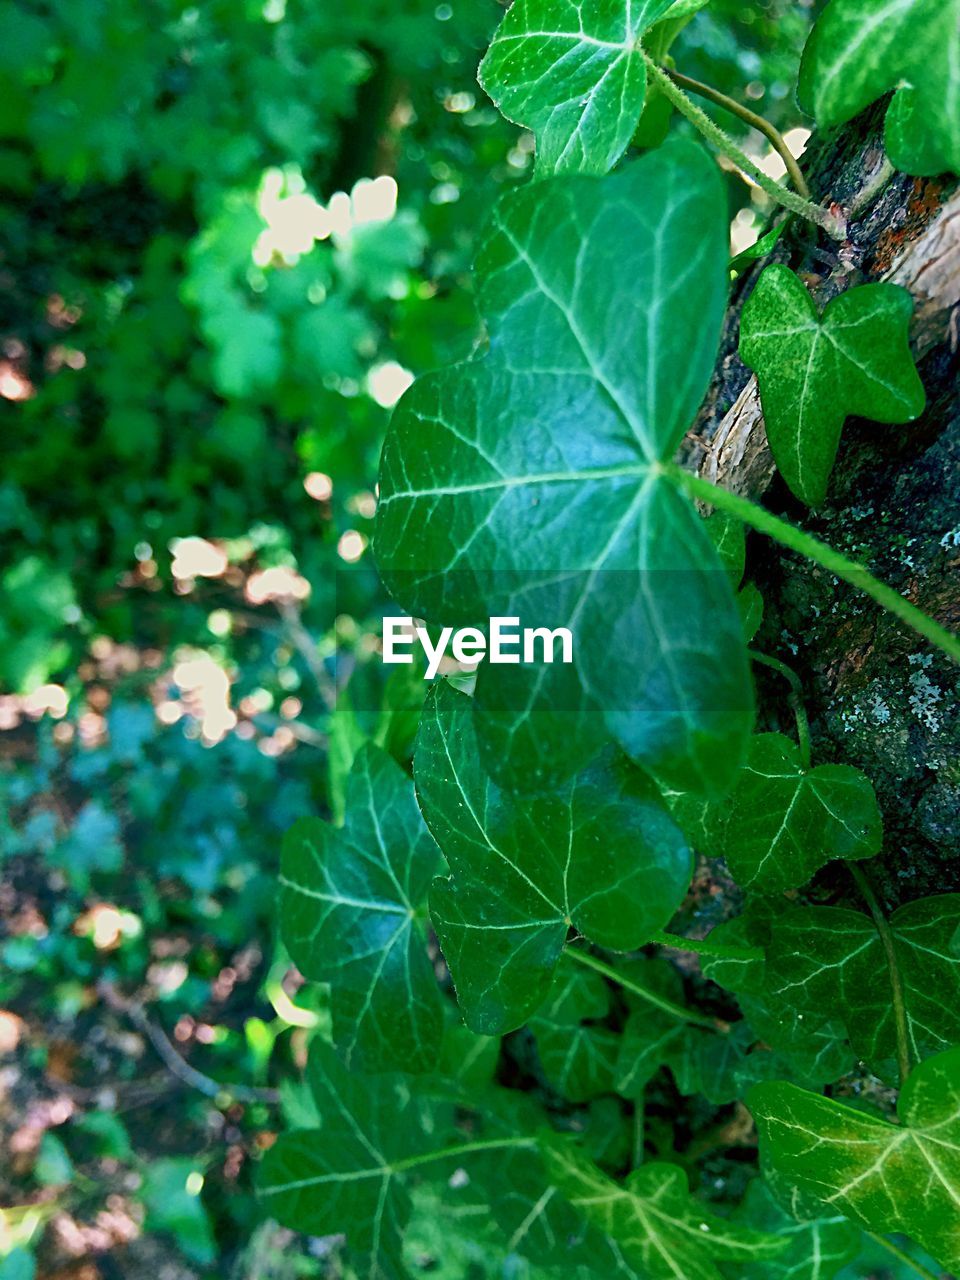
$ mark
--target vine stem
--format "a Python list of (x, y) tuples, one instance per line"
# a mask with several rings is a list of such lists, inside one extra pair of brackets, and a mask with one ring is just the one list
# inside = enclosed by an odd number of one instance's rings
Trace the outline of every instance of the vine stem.
[(891, 1241), (879, 1234), (869, 1231), (864, 1231), (867, 1236), (887, 1250), (896, 1258), (926, 1280), (940, 1280), (937, 1276)]
[(708, 939), (693, 939), (658, 930), (649, 940), (657, 945), (701, 955), (738, 960), (762, 959), (765, 952), (760, 948), (740, 947), (722, 944), (712, 944)]
[(750, 648), (748, 655), (752, 661), (776, 671), (787, 680), (791, 688), (790, 702), (795, 716), (801, 761), (805, 769), (810, 769), (812, 762), (811, 737), (808, 718), (802, 695), (802, 685), (799, 678), (793, 670), (779, 659)]
[(477, 1140), (447, 1147), (438, 1150), (404, 1158), (393, 1162), (388, 1168), (393, 1172), (401, 1172), (450, 1157), (492, 1150), (516, 1148), (532, 1148), (536, 1146), (535, 1139), (514, 1137), (498, 1139)]
[(868, 570), (807, 533), (756, 504), (672, 463), (663, 468), (672, 481), (697, 499), (721, 509), (738, 518), (744, 523), (810, 560), (862, 591), (953, 660), (960, 663), (960, 638), (872, 575)]
[(705, 137), (738, 168), (749, 175), (757, 185), (779, 204), (820, 227), (834, 240), (846, 239), (846, 223), (828, 210), (784, 187), (766, 174), (684, 91), (649, 55), (644, 54), (648, 72), (668, 99), (694, 126)]
[(711, 86), (672, 70), (665, 72), (679, 88), (702, 97), (741, 119), (748, 125), (763, 134), (783, 161), (791, 181), (798, 194), (808, 201), (811, 197), (810, 190), (797, 161), (779, 130), (769, 121), (739, 102)]
[(601, 974), (633, 994), (665, 1012), (686, 1022), (724, 1034), (729, 1031), (729, 1025), (722, 1020), (699, 1014), (656, 993), (639, 985), (590, 953), (570, 946), (565, 953), (581, 964)]
[(892, 992), (897, 1050), (898, 1070), (901, 1088), (910, 1074), (911, 1064), (907, 1019), (902, 979), (896, 954), (893, 932), (865, 871), (855, 863), (847, 859), (846, 865), (869, 909), (880, 937), (883, 946)]

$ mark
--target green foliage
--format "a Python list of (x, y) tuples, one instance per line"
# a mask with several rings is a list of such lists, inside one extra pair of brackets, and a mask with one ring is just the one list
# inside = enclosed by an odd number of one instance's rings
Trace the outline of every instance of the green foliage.
[(442, 1027), (441, 1007), (424, 935), (427, 889), (438, 868), (439, 855), (414, 801), (413, 786), (390, 757), (372, 745), (364, 745), (357, 754), (346, 787), (346, 824), (338, 830), (318, 819), (302, 818), (286, 835), (282, 859), (280, 912), (282, 937), (294, 961), (307, 978), (332, 983), (333, 1036), (347, 1063), (371, 1070), (379, 1068), (427, 1069), (434, 1064)]
[[(842, 907), (797, 908), (783, 917), (774, 931), (768, 954), (768, 992), (773, 999), (806, 1015), (837, 1017), (844, 1023), (855, 1051), (881, 1073), (896, 1055), (896, 1013), (889, 991), (875, 981), (886, 965), (884, 942), (870, 917)], [(907, 1034), (911, 1050), (919, 1059), (960, 1040), (960, 958), (954, 945), (960, 928), (960, 895), (946, 894), (911, 902), (894, 912), (889, 922), (893, 950), (902, 982)]]
[(561, 788), (541, 796), (519, 796), (501, 788), (482, 770), (469, 700), (443, 684), (432, 692), (423, 716), (415, 757), (418, 794), (425, 818), (454, 875), (434, 882), (430, 895), (430, 911), (468, 1025), (482, 1034), (499, 1034), (520, 1026), (545, 999), (571, 925), (591, 941), (618, 950), (636, 949), (669, 920), (688, 888), (692, 859), (681, 834), (664, 809), (654, 785), (622, 758), (603, 758)]
[[(480, 301), (491, 328), (489, 354), (418, 382), (395, 412), (383, 451), (375, 549), (385, 586), (413, 614), (436, 622), (499, 615), (533, 619), (536, 626), (570, 626), (578, 636), (574, 666), (480, 668), (476, 697), (478, 731), (488, 767), (518, 786), (537, 787), (587, 762), (610, 732), (637, 761), (684, 788), (723, 791), (738, 762), (751, 721), (751, 699), (737, 608), (692, 505), (679, 496), (663, 473), (702, 395), (716, 351), (725, 290), (726, 253), (716, 172), (700, 149), (676, 140), (605, 181), (573, 177), (530, 186), (500, 202), (479, 259)], [(644, 309), (629, 306), (635, 290), (648, 301)], [(543, 536), (531, 536), (530, 507)], [(608, 252), (612, 238), (624, 247), (618, 256)]]
[[(764, 570), (743, 525), (767, 532), (866, 590), (947, 653), (959, 651), (946, 629), (801, 530), (676, 466), (706, 396), (713, 412), (736, 323), (728, 282), (771, 251), (796, 266), (836, 254), (832, 213), (763, 179), (764, 197), (794, 212), (730, 262), (730, 215), (751, 199), (688, 135), (693, 126), (729, 158), (757, 145), (735, 107), (745, 98), (786, 129), (811, 6), (726, 0), (517, 0), (505, 15), (487, 0), (179, 5), (66, 0), (57, 6), (5, 7), (0, 145), (4, 318), (0, 503), (0, 718), (0, 850), (4, 863), (0, 1044), (17, 1044), (3, 1075), (29, 1122), (1, 1179), (4, 1278), (59, 1273), (59, 1225), (141, 1224), (146, 1239), (119, 1243), (104, 1269), (226, 1276), (468, 1280), (822, 1280), (910, 1274), (914, 1244), (956, 1269), (959, 905), (949, 893), (888, 908), (868, 873), (884, 828), (871, 781), (849, 765), (813, 763), (800, 681), (769, 649), (779, 645), (752, 576)], [(785, 263), (761, 274), (743, 313), (742, 356), (756, 367), (771, 444), (786, 481), (808, 505), (822, 502), (847, 414), (907, 422), (925, 402), (907, 342), (910, 296), (886, 284), (851, 287), (820, 314)], [(895, 88), (886, 134), (893, 160), (922, 175), (957, 166), (956, 4), (831, 2), (818, 22), (801, 71), (801, 96), (829, 126)], [(502, 616), (575, 635), (573, 665), (532, 657), (426, 684), (421, 663), (382, 671), (376, 629), (402, 608), (437, 630)], [(734, 98), (730, 136), (674, 95), (673, 66)], [(750, 660), (780, 673), (758, 684), (765, 731), (797, 717), (799, 743), (755, 728)], [(742, 1103), (748, 1100), (762, 1134), (759, 1168)]]
[(592, 9), (554, 0), (520, 0), (511, 7), (495, 35), (478, 73), (481, 84), (506, 117), (532, 129), (537, 139), (536, 170), (539, 177), (562, 172), (605, 173), (618, 161), (634, 134), (644, 106), (647, 87), (644, 44), (663, 56), (676, 27), (709, 0), (642, 0), (637, 4), (614, 2)]
[(781, 734), (761, 734), (752, 739), (747, 760), (723, 814), (714, 821), (723, 831), (716, 850), (724, 852), (733, 874), (741, 885), (770, 893), (795, 888), (808, 881), (828, 858), (865, 859), (878, 853), (882, 840), (882, 821), (872, 785), (860, 771), (845, 765), (804, 766), (798, 746)]
[(809, 1094), (789, 1084), (776, 1083), (757, 1085), (747, 1099), (760, 1130), (763, 1158), (800, 1216), (813, 1216), (829, 1205), (871, 1231), (907, 1231), (947, 1269), (960, 1268), (960, 1222), (955, 1209), (960, 1179), (960, 1087), (960, 1050), (954, 1049), (924, 1062), (903, 1086), (898, 1104), (899, 1126), (837, 1101)]
[(908, 329), (914, 302), (907, 290), (887, 284), (857, 286), (830, 301), (820, 316), (806, 289), (789, 268), (776, 263), (764, 271), (742, 312), (740, 354), (745, 363), (757, 372), (768, 440), (778, 466), (791, 490), (808, 505), (819, 506), (824, 501), (845, 418), (854, 413), (884, 423), (910, 422), (923, 411), (926, 397), (909, 348)]
[(802, 105), (826, 128), (844, 123), (890, 90), (898, 90), (886, 117), (886, 146), (895, 166), (910, 174), (929, 175), (960, 170), (960, 68), (955, 57), (960, 7), (954, 0), (831, 0), (812, 31), (801, 65), (799, 91)]

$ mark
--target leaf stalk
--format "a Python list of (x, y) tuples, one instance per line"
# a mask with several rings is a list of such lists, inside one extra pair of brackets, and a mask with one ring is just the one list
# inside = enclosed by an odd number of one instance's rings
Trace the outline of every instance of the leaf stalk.
[(896, 954), (895, 941), (891, 927), (868, 878), (863, 869), (854, 862), (847, 860), (846, 865), (869, 909), (872, 916), (883, 946), (892, 992), (899, 1078), (902, 1087), (910, 1073), (912, 1067), (903, 983)]
[(752, 649), (747, 652), (752, 661), (776, 671), (786, 679), (791, 686), (790, 704), (795, 717), (801, 761), (805, 769), (810, 769), (812, 762), (811, 736), (809, 726), (809, 721), (803, 700), (802, 685), (799, 678), (794, 671), (779, 659)]
[(811, 197), (811, 192), (797, 161), (779, 130), (769, 121), (739, 102), (711, 86), (673, 70), (667, 70), (669, 77), (679, 88), (708, 100), (742, 120), (749, 126), (763, 134), (783, 161), (791, 181), (798, 194), (808, 201)]
[(846, 222), (821, 206), (786, 188), (767, 175), (684, 91), (649, 55), (644, 54), (648, 72), (674, 107), (691, 122), (695, 128), (738, 168), (749, 176), (764, 192), (781, 205), (823, 229), (832, 239), (841, 241), (846, 238)]
[(902, 1263), (910, 1268), (925, 1280), (940, 1280), (940, 1278), (887, 1238), (879, 1234), (869, 1231), (864, 1231), (867, 1236), (887, 1250)]
[(864, 567), (768, 510), (672, 463), (663, 470), (679, 488), (683, 488), (693, 497), (736, 516), (745, 524), (768, 536), (862, 591), (953, 660), (960, 664), (960, 638), (875, 577)]
[(694, 1011), (640, 985), (588, 952), (574, 947), (568, 947), (567, 954), (586, 967), (594, 970), (628, 991), (672, 1016), (697, 1026), (724, 1034), (729, 1031), (729, 1025), (722, 1020), (699, 1014)]

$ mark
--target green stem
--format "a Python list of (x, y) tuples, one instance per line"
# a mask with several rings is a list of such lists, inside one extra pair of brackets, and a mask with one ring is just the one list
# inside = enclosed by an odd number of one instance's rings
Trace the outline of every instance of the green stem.
[(388, 1168), (394, 1172), (403, 1172), (420, 1166), (447, 1158), (476, 1152), (510, 1148), (532, 1148), (537, 1144), (533, 1138), (511, 1138), (479, 1140), (455, 1145), (395, 1161)]
[(631, 1168), (636, 1169), (642, 1165), (644, 1157), (645, 1115), (645, 1104), (643, 1095), (634, 1102), (632, 1130), (633, 1134)]
[(762, 507), (675, 465), (669, 465), (664, 469), (673, 482), (697, 499), (723, 510), (810, 560), (861, 590), (956, 662), (960, 663), (960, 638), (905, 599), (890, 587), (876, 579), (867, 569)]
[(892, 993), (897, 1049), (897, 1058), (901, 1088), (911, 1071), (911, 1059), (903, 984), (896, 953), (894, 936), (890, 925), (865, 872), (855, 863), (848, 860), (846, 864), (860, 891), (871, 913), (883, 946)]
[(764, 954), (762, 949), (710, 943), (709, 938), (701, 940), (688, 938), (663, 931), (659, 931), (652, 936), (651, 941), (658, 945), (702, 955), (737, 960), (762, 959)]
[(846, 238), (846, 225), (844, 221), (822, 207), (787, 189), (770, 177), (743, 151), (727, 135), (674, 81), (669, 74), (660, 68), (650, 56), (644, 54), (648, 73), (671, 103), (723, 154), (735, 165), (750, 176), (757, 185), (779, 204), (819, 226), (833, 239), (842, 240)]
[(783, 161), (790, 179), (799, 195), (809, 201), (811, 193), (797, 161), (779, 130), (770, 122), (741, 103), (710, 86), (675, 71), (668, 71), (669, 78), (681, 89), (702, 97), (734, 115), (765, 136)]
[(938, 1276), (934, 1274), (891, 1241), (880, 1235), (866, 1230), (865, 1234), (888, 1251), (902, 1263), (909, 1267), (925, 1280), (941, 1280)]
[(802, 685), (797, 674), (783, 662), (773, 657), (751, 649), (748, 654), (752, 661), (766, 666), (782, 675), (789, 683), (791, 687), (790, 703), (795, 716), (801, 760), (805, 769), (810, 769), (812, 761), (811, 738), (808, 718), (802, 695)]
[(724, 1033), (729, 1029), (727, 1024), (718, 1019), (697, 1013), (639, 985), (590, 953), (573, 947), (568, 947), (566, 954), (586, 967), (594, 970), (650, 1004), (677, 1018), (695, 1025)]

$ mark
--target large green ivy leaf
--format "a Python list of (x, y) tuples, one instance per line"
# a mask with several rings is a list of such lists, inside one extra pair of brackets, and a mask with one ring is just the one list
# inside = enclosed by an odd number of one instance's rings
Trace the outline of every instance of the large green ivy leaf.
[(825, 863), (833, 858), (862, 859), (876, 855), (882, 844), (882, 821), (873, 787), (862, 772), (848, 765), (823, 765), (805, 769), (796, 744), (780, 733), (756, 735), (751, 742), (747, 760), (728, 805), (722, 848), (733, 875), (741, 885), (771, 893), (788, 890), (804, 884)]
[(515, 0), (494, 36), (478, 72), (481, 85), (506, 117), (536, 133), (536, 172), (545, 175), (569, 170), (603, 174), (621, 157), (631, 139), (644, 104), (647, 78), (641, 38), (672, 7), (671, 0), (611, 0), (599, 5), (588, 5), (569, 0)]
[(905, 1082), (897, 1105), (901, 1124), (894, 1125), (836, 1101), (811, 1094), (786, 1083), (767, 1083), (754, 1087), (747, 1099), (759, 1128), (763, 1163), (791, 1190), (791, 1206), (809, 1216), (818, 1216), (825, 1207), (838, 1210), (868, 1229), (881, 1233), (903, 1231), (930, 1253), (943, 1267), (955, 1272), (960, 1263), (960, 1049), (954, 1049), (922, 1063)]
[(853, 413), (883, 423), (906, 423), (922, 413), (926, 397), (909, 348), (908, 329), (914, 303), (908, 290), (886, 283), (854, 287), (828, 302), (821, 316), (803, 284), (787, 266), (775, 263), (764, 270), (742, 313), (739, 355), (757, 374), (767, 434), (774, 458), (791, 491), (811, 506), (823, 502), (845, 419)]
[(700, 147), (678, 140), (607, 179), (568, 177), (511, 192), (498, 203), (478, 264), (480, 304), (490, 323), (490, 353), (415, 383), (394, 413), (382, 456), (375, 551), (385, 585), (411, 614), (434, 622), (483, 624), (491, 616), (521, 617), (529, 627), (568, 626), (574, 635), (574, 664), (480, 665), (475, 703), (488, 767), (515, 786), (535, 787), (570, 773), (595, 754), (605, 732), (614, 734), (632, 757), (688, 789), (724, 790), (738, 765), (752, 718), (752, 696), (738, 614), (728, 582), (693, 507), (662, 472), (695, 412), (712, 370), (724, 308), (726, 243), (722, 193), (715, 167)]
[(750, 1261), (740, 1264), (737, 1270), (729, 1269), (731, 1280), (831, 1280), (848, 1263), (858, 1256), (863, 1233), (841, 1214), (833, 1213), (799, 1222), (780, 1207), (764, 1180), (756, 1179), (750, 1185), (735, 1218), (754, 1228), (776, 1234), (787, 1241), (787, 1248), (780, 1256), (760, 1262)]
[(562, 958), (546, 1001), (530, 1021), (543, 1071), (551, 1085), (571, 1102), (582, 1102), (613, 1090), (614, 1066), (620, 1044), (620, 1035), (603, 1023), (611, 1010), (610, 988), (598, 974), (579, 968), (570, 958)]
[[(767, 991), (769, 999), (820, 1019), (835, 1017), (844, 1022), (854, 1050), (878, 1072), (896, 1057), (895, 1017), (883, 943), (869, 916), (844, 908), (800, 908), (784, 915), (773, 932), (767, 963)], [(914, 1057), (920, 1058), (960, 1042), (960, 957), (954, 944), (960, 925), (960, 894), (947, 894), (918, 900), (896, 910), (889, 919), (894, 949), (902, 983), (909, 1040)]]
[(430, 1139), (397, 1075), (366, 1077), (347, 1071), (329, 1047), (316, 1038), (311, 1045), (308, 1073), (322, 1128), (297, 1130), (282, 1134), (264, 1157), (258, 1187), (270, 1214), (292, 1229), (319, 1236), (344, 1233), (354, 1260), (369, 1259), (364, 1275), (371, 1280), (399, 1280), (406, 1276), (401, 1257), (402, 1232), (410, 1213), (410, 1201), (402, 1171), (394, 1167), (397, 1162), (413, 1158), (429, 1148)]
[(650, 781), (623, 758), (609, 754), (554, 792), (521, 797), (501, 789), (481, 767), (470, 699), (442, 681), (433, 687), (425, 705), (415, 755), (417, 792), (426, 822), (447, 858), (453, 878), (435, 880), (430, 892), (430, 913), (468, 1025), (482, 1034), (496, 1034), (518, 1027), (544, 1001), (571, 925), (592, 941), (615, 950), (635, 950), (668, 922), (686, 892), (692, 870), (691, 854)]
[(426, 947), (426, 899), (429, 885), (443, 860), (419, 813), (412, 783), (386, 753), (369, 743), (358, 750), (346, 784), (346, 823), (340, 829), (313, 817), (299, 820), (284, 839), (281, 869), (280, 932), (293, 960), (308, 979), (331, 983), (334, 1040), (348, 1063), (366, 1069), (423, 1070), (433, 1067), (442, 1031), (441, 999)]
[(843, 124), (890, 90), (898, 90), (886, 119), (886, 146), (894, 166), (908, 173), (929, 176), (946, 171), (960, 172), (960, 0), (832, 0), (817, 22), (804, 51), (799, 80), (800, 101), (822, 127)]
[(571, 1143), (545, 1133), (541, 1138), (544, 1161), (552, 1180), (566, 1199), (605, 1237), (625, 1265), (626, 1273), (653, 1280), (721, 1280), (717, 1262), (772, 1259), (782, 1252), (785, 1244), (776, 1236), (735, 1224), (711, 1214), (691, 1198), (685, 1173), (678, 1166), (666, 1163), (653, 1163), (634, 1170), (622, 1184), (611, 1180)]

